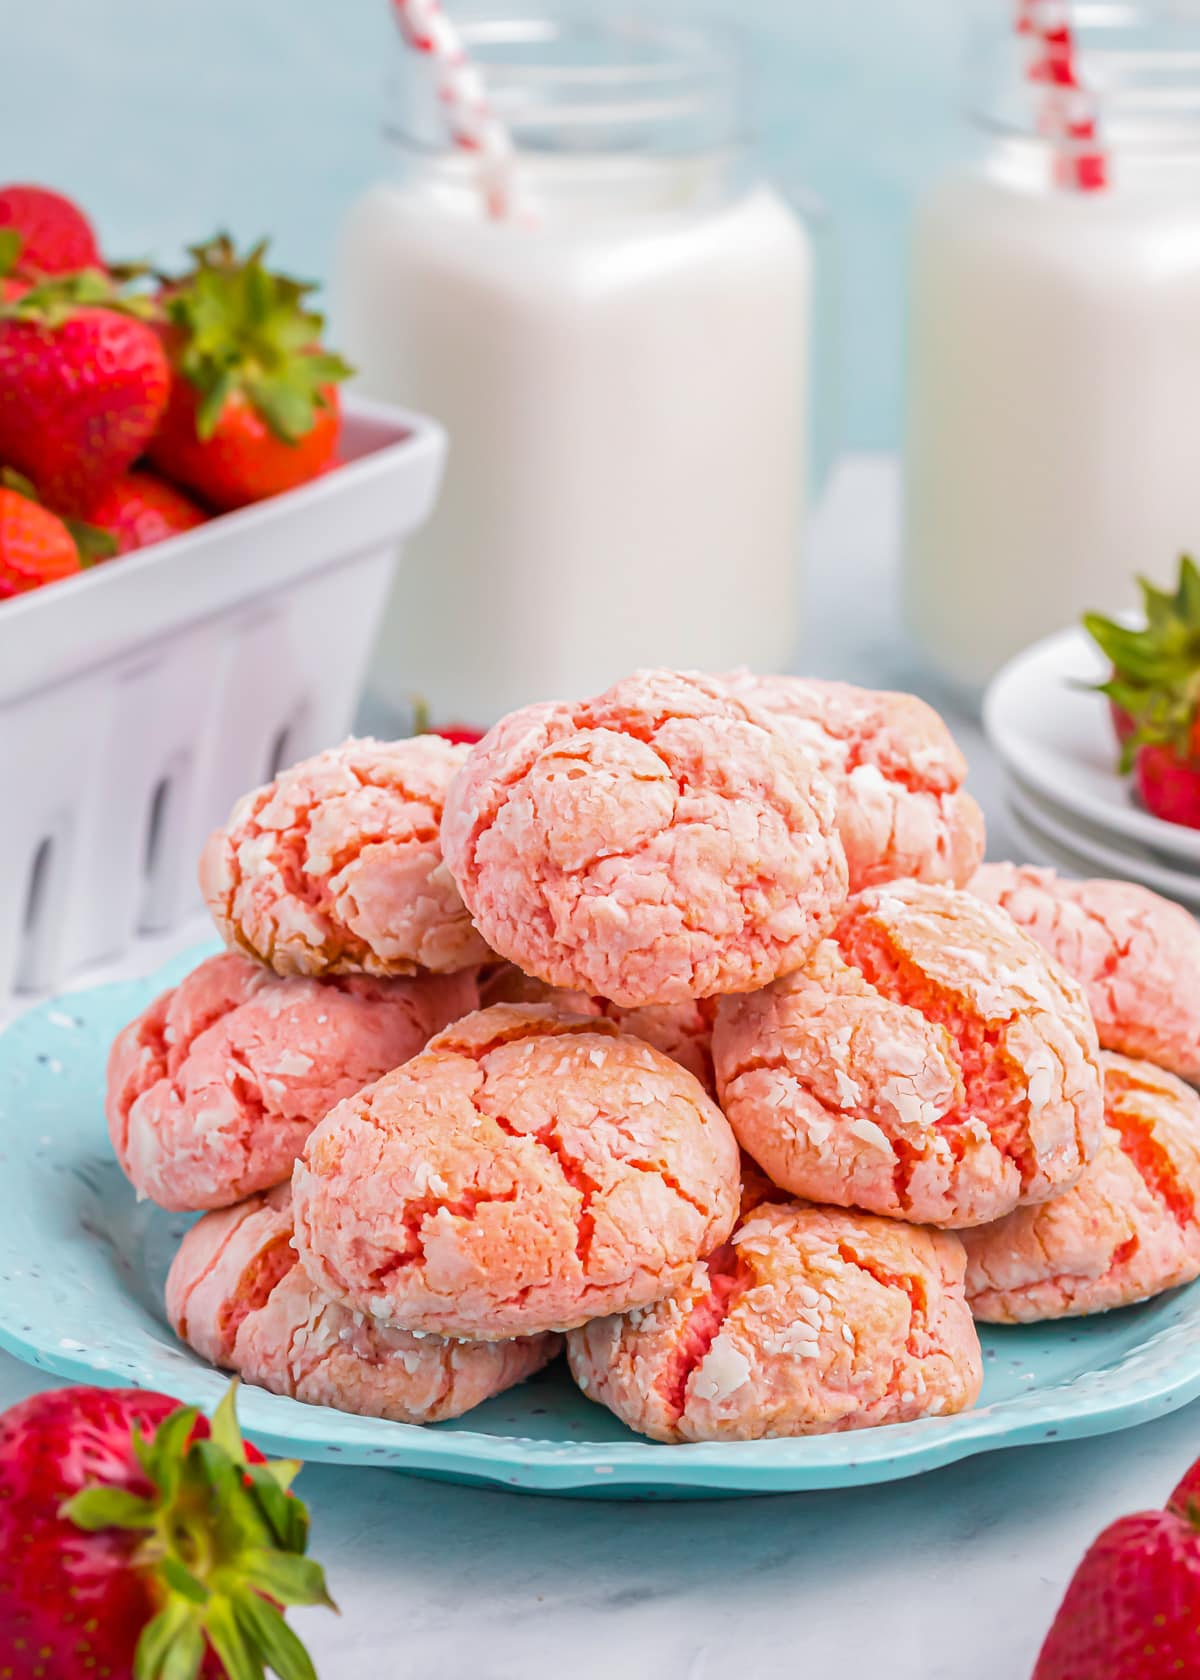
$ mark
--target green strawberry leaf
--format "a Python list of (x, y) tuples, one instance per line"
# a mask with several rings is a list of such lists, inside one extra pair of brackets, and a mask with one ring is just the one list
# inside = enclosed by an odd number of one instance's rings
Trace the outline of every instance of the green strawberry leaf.
[(0, 277), (11, 275), (16, 266), (18, 258), (24, 243), (23, 235), (16, 228), (0, 228)]
[(264, 1680), (264, 1663), (247, 1642), (230, 1601), (223, 1598), (213, 1603), (207, 1615), (205, 1624), (209, 1639), (222, 1664), (228, 1680)]
[(218, 1447), (223, 1449), (235, 1464), (246, 1465), (245, 1446), (236, 1414), (238, 1384), (235, 1379), (230, 1384), (210, 1419), (210, 1440)]
[(337, 1608), (327, 1590), (323, 1568), (313, 1560), (290, 1552), (265, 1550), (245, 1553), (237, 1559), (239, 1574), (243, 1580), (279, 1603), (287, 1605), (323, 1605), (330, 1608)]
[(142, 1629), (135, 1652), (132, 1680), (193, 1680), (199, 1672), (206, 1648), (206, 1641), (193, 1605), (188, 1600), (172, 1597), (158, 1614)]
[(96, 1532), (110, 1528), (153, 1529), (157, 1522), (157, 1505), (152, 1501), (140, 1498), (124, 1489), (114, 1487), (95, 1486), (84, 1489), (63, 1504), (60, 1514), (86, 1532)]
[(254, 1649), (281, 1680), (317, 1680), (316, 1671), (304, 1646), (277, 1608), (253, 1592), (238, 1594), (233, 1600), (235, 1618), (248, 1644)]

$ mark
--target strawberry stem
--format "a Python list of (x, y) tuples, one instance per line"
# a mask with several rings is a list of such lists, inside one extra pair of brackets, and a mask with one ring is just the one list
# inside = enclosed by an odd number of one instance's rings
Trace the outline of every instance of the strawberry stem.
[(196, 432), (202, 441), (212, 437), (227, 403), (236, 395), (244, 398), (279, 440), (295, 444), (311, 430), (321, 409), (328, 407), (328, 388), (352, 373), (348, 363), (319, 344), (325, 319), (306, 302), (315, 286), (265, 267), (266, 240), (261, 241), (241, 258), (227, 234), (218, 234), (214, 239), (189, 249), (194, 265), (190, 272), (166, 284), (165, 309), (176, 340), (172, 351), (179, 372), (197, 391)]
[(221, 1661), (230, 1680), (261, 1680), (267, 1668), (284, 1680), (317, 1680), (310, 1660), (279, 1607), (320, 1604), (336, 1610), (319, 1564), (307, 1557), (308, 1519), (304, 1506), (286, 1491), (300, 1467), (292, 1462), (250, 1462), (236, 1417), (236, 1387), (233, 1383), (214, 1412), (208, 1435), (196, 1434), (199, 1415), (195, 1408), (180, 1408), (165, 1419), (151, 1439), (134, 1430), (133, 1448), (153, 1491), (146, 1499), (117, 1487), (87, 1487), (64, 1505), (62, 1514), (88, 1532), (117, 1527), (146, 1533), (134, 1556), (134, 1566), (155, 1581), (162, 1607), (141, 1632), (134, 1665), (134, 1680), (196, 1680), (209, 1647)]

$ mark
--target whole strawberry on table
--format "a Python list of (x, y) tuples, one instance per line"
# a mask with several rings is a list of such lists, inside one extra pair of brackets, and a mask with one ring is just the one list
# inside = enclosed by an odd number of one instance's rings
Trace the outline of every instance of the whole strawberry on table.
[(283, 1614), (285, 1606), (331, 1604), (320, 1565), (306, 1556), (309, 1517), (289, 1490), (300, 1465), (268, 1461), (240, 1436), (232, 1387), (209, 1420), (168, 1396), (131, 1390), (76, 1387), (34, 1395), (0, 1417), (0, 1674), (7, 1680), (208, 1680), (261, 1680), (268, 1670), (284, 1680), (316, 1680), (313, 1663)]
[[(5, 499), (0, 520), (0, 599), (70, 575), (101, 558), (125, 554), (193, 529), (211, 517), (303, 484), (335, 466), (341, 421), (337, 385), (351, 370), (321, 343), (324, 320), (310, 305), (311, 286), (266, 267), (264, 242), (241, 256), (226, 235), (192, 248), (188, 268), (148, 288), (144, 271), (105, 263), (89, 220), (69, 199), (44, 187), (0, 185), (0, 469), (19, 476), (26, 499), (45, 510), (44, 518)], [(50, 518), (65, 520), (76, 544), (73, 562)], [(87, 526), (105, 536), (77, 540)]]
[(1120, 748), (1120, 769), (1131, 775), (1136, 794), (1149, 813), (1171, 822), (1200, 829), (1200, 570), (1189, 556), (1182, 556), (1175, 591), (1165, 591), (1146, 580), (1139, 580), (1145, 619), (1145, 627), (1133, 627), (1093, 613), (1084, 616), (1084, 626), (1111, 664), (1111, 677), (1098, 688), (1107, 696)]
[(1196, 1461), (1162, 1508), (1119, 1518), (1096, 1539), (1076, 1571), (1039, 1655), (1032, 1680), (1196, 1680), (1200, 1675), (1200, 1463)]

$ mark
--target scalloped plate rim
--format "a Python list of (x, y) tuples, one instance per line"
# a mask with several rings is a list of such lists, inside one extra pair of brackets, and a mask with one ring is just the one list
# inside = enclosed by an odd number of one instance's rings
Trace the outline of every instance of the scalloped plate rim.
[[(1191, 1285), (1187, 1319), (1160, 1327), (1108, 1363), (957, 1416), (807, 1438), (668, 1446), (634, 1438), (627, 1441), (557, 1440), (420, 1426), (356, 1417), (245, 1387), (239, 1401), (244, 1426), (267, 1448), (319, 1462), (383, 1466), (533, 1492), (689, 1490), (753, 1494), (863, 1485), (916, 1475), (991, 1450), (1117, 1432), (1200, 1398), (1200, 1288)], [(42, 1321), (9, 1290), (0, 1292), (0, 1347), (39, 1369), (72, 1380), (162, 1388), (164, 1376), (145, 1351), (139, 1364), (119, 1359), (101, 1343), (88, 1347)], [(104, 993), (106, 1005), (141, 1004), (214, 947), (188, 952), (153, 974), (51, 998), (0, 1029), (0, 1099), (11, 1071), (9, 1053), (37, 1040), (53, 1019)], [(145, 1346), (178, 1362), (174, 1387), (184, 1401), (210, 1405), (227, 1379), (181, 1346), (169, 1349), (142, 1331)], [(1179, 1358), (1140, 1375), (1125, 1368), (1163, 1340), (1180, 1342)], [(4, 1259), (6, 1222), (0, 1219), (0, 1264)], [(1082, 1379), (1100, 1389), (1071, 1394)], [(1036, 1404), (1042, 1408), (1035, 1417), (1021, 1416)], [(7, 1180), (0, 1174), (0, 1209)]]

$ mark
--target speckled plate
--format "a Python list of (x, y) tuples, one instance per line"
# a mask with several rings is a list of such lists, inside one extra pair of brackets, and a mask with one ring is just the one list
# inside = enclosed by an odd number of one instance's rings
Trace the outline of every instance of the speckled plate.
[[(1200, 1288), (1199, 1284), (1153, 1303), (1092, 1321), (985, 1332), (986, 1382), (980, 1407), (963, 1416), (802, 1440), (667, 1447), (640, 1440), (577, 1392), (560, 1369), (545, 1374), (452, 1424), (423, 1428), (345, 1415), (248, 1388), (239, 1407), (247, 1432), (269, 1451), (309, 1459), (392, 1466), (415, 1474), (545, 1493), (625, 1498), (680, 1498), (804, 1490), (899, 1479), (984, 1450), (1115, 1431), (1175, 1409), (1200, 1394)], [(110, 1155), (101, 1109), (106, 1048), (120, 1026), (204, 954), (195, 952), (150, 978), (69, 995), (26, 1014), (0, 1035), (0, 1344), (38, 1367), (68, 1378), (154, 1387), (211, 1408), (225, 1381), (175, 1340), (161, 1311), (162, 1283), (186, 1220), (137, 1203)]]

